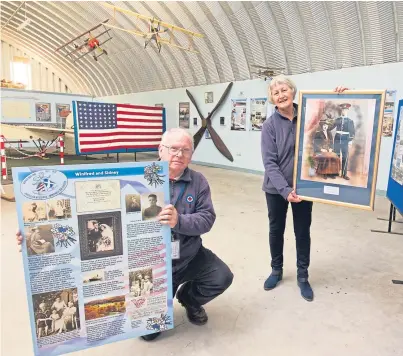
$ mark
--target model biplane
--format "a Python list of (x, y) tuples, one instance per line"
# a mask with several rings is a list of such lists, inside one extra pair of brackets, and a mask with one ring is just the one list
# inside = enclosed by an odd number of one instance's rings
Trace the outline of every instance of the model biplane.
[[(145, 39), (144, 48), (147, 48), (150, 42), (154, 42), (159, 52), (161, 51), (162, 45), (173, 47), (194, 53), (199, 53), (193, 49), (193, 38), (196, 37), (202, 38), (204, 35), (164, 22), (157, 18), (144, 15), (125, 9), (113, 5), (108, 3), (103, 3), (104, 6), (113, 9), (113, 19), (112, 23), (105, 23), (104, 26), (129, 33), (141, 37)], [(135, 29), (126, 29), (118, 26), (117, 13), (125, 14), (136, 19), (133, 22)], [(186, 37), (182, 42), (186, 42), (186, 45), (180, 44), (175, 36), (180, 34)]]
[(257, 69), (257, 71), (255, 72), (251, 72), (251, 74), (259, 78), (263, 78), (266, 82), (267, 78), (271, 80), (274, 76), (281, 74), (283, 74), (285, 69), (284, 68), (268, 67), (261, 66), (257, 65), (252, 65), (250, 66)]
[(63, 50), (65, 57), (69, 57), (74, 63), (89, 54), (92, 53), (94, 61), (98, 61), (98, 58), (104, 54), (108, 55), (107, 51), (103, 47), (104, 44), (112, 39), (109, 33), (111, 30), (104, 25), (110, 20), (108, 19), (88, 30), (59, 47), (54, 51), (57, 52)]

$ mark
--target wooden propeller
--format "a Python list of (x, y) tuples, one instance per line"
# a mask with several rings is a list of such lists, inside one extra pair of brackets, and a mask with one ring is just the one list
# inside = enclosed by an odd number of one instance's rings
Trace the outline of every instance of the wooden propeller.
[(222, 140), (212, 126), (211, 121), (212, 117), (216, 111), (222, 104), (228, 95), (233, 85), (232, 81), (228, 86), (212, 111), (208, 115), (205, 119), (198, 107), (196, 101), (191, 93), (187, 89), (186, 92), (190, 100), (195, 107), (199, 115), (202, 120), (202, 126), (197, 132), (194, 136), (194, 149), (196, 149), (202, 138), (207, 128), (213, 141), (219, 151), (229, 160), (233, 163), (233, 157), (232, 155)]

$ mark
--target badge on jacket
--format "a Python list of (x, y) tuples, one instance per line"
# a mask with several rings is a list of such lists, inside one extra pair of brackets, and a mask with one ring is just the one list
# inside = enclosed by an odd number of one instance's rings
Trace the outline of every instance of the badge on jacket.
[(192, 202), (193, 204), (194, 198), (190, 193), (189, 195), (187, 195), (186, 199), (187, 203), (191, 204)]

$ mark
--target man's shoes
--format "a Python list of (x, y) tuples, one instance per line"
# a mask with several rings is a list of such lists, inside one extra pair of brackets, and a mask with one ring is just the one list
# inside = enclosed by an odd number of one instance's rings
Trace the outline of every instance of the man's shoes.
[(298, 285), (300, 289), (301, 293), (301, 295), (305, 300), (309, 301), (313, 301), (314, 298), (313, 291), (307, 279), (302, 280), (304, 281), (298, 281)]
[(202, 306), (196, 307), (191, 305), (191, 299), (189, 295), (188, 289), (190, 285), (188, 281), (178, 289), (177, 294), (177, 298), (180, 304), (186, 309), (187, 317), (191, 323), (200, 326), (206, 324), (208, 320), (208, 317), (203, 307)]
[(151, 341), (157, 338), (161, 333), (162, 332), (159, 332), (155, 333), (147, 335), (141, 336), (142, 339), (146, 341)]
[(346, 180), (350, 180), (350, 178), (346, 175), (342, 177)]
[(269, 277), (268, 277), (264, 283), (264, 290), (269, 290), (274, 289), (281, 280), (282, 280), (283, 272), (282, 270), (273, 270)]

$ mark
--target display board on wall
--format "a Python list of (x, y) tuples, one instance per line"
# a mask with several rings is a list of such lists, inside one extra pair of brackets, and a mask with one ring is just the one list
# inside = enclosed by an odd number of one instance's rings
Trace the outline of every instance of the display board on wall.
[(247, 100), (245, 99), (231, 99), (231, 130), (242, 131), (246, 131), (246, 106)]
[(395, 103), (396, 95), (396, 90), (388, 90), (386, 93), (384, 112), (382, 130), (382, 136), (387, 137), (392, 137), (393, 130), (394, 114)]
[(2, 119), (18, 119), (25, 120), (25, 119), (29, 120), (31, 117), (31, 101), (13, 100), (5, 100), (3, 99), (1, 103), (2, 109)]
[(183, 102), (179, 103), (179, 126), (180, 128), (189, 129), (190, 125), (189, 121), (190, 119), (190, 103), (188, 102)]
[(254, 131), (261, 131), (262, 129), (263, 124), (265, 121), (267, 117), (267, 98), (251, 98), (250, 101), (250, 118), (251, 130)]
[(403, 215), (403, 122), (403, 100), (399, 100), (398, 111), (396, 122), (396, 128), (393, 147), (390, 170), (387, 192), (387, 197), (398, 210)]

